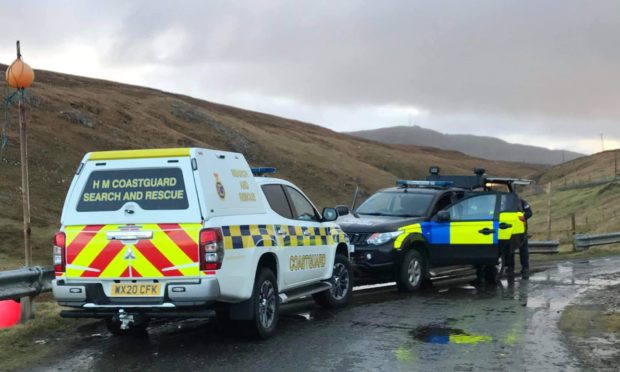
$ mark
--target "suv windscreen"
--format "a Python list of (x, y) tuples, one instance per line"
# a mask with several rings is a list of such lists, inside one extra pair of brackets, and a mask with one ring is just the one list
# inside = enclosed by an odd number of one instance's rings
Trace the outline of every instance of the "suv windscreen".
[(98, 212), (119, 210), (122, 206), (129, 202), (137, 203), (143, 210), (183, 210), (189, 208), (182, 171), (180, 168), (153, 168), (149, 169), (104, 170), (94, 171), (90, 174), (77, 205), (77, 212)]
[(430, 206), (435, 194), (427, 194), (408, 192), (380, 192), (373, 195), (369, 198), (357, 208), (356, 213), (362, 215), (390, 216), (403, 217), (416, 217), (425, 215)]

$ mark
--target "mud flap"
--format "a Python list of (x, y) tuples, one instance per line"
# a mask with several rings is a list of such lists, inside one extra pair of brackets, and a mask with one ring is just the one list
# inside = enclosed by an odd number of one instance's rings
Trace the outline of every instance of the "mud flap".
[(230, 320), (250, 320), (254, 318), (253, 311), (254, 307), (253, 301), (253, 297), (249, 299), (238, 303), (230, 304)]

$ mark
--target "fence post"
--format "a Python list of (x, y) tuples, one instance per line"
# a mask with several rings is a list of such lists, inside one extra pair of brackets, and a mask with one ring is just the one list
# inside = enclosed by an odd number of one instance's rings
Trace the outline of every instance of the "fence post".
[(546, 190), (549, 195), (547, 208), (547, 240), (551, 240), (551, 201), (552, 193), (551, 195), (552, 188), (552, 184), (550, 181), (547, 186), (547, 190)]
[[(570, 217), (571, 219), (571, 229), (572, 239), (574, 242), (574, 238), (576, 234), (576, 222), (575, 213), (571, 213)], [(573, 243), (573, 251), (577, 250), (576, 249), (575, 245)]]

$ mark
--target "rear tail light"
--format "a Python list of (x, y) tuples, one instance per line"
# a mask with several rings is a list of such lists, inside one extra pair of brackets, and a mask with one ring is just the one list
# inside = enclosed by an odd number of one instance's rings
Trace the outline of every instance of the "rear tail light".
[(524, 215), (519, 215), (519, 220), (525, 223), (526, 221), (526, 219)]
[(201, 229), (199, 238), (200, 270), (217, 270), (221, 268), (224, 256), (224, 248), (222, 235), (220, 229), (216, 228)]
[(59, 232), (54, 235), (53, 257), (53, 261), (55, 272), (65, 272), (66, 265), (65, 250), (66, 240), (66, 236), (64, 232)]

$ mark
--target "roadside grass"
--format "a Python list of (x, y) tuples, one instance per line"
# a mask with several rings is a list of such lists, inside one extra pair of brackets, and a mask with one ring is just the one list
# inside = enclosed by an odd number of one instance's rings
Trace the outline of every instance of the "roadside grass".
[(592, 335), (596, 335), (601, 332), (610, 333), (620, 333), (620, 313), (616, 312), (612, 313), (606, 313), (600, 305), (570, 305), (565, 308), (562, 314), (559, 324), (560, 328), (571, 335), (581, 337), (587, 337)]
[(43, 358), (54, 350), (57, 345), (66, 341), (66, 335), (71, 332), (75, 332), (76, 328), (94, 320), (80, 319), (64, 319), (59, 316), (61, 307), (54, 302), (37, 300), (35, 304), (35, 319), (23, 325), (21, 324), (0, 330), (0, 370), (11, 370), (18, 369), (24, 365)]
[[(3, 241), (0, 245), (0, 270), (7, 270), (16, 269), (24, 266), (24, 247), (21, 220), (19, 221), (4, 218), (0, 218), (0, 241)], [(34, 265), (49, 266), (52, 264), (52, 239), (54, 234), (57, 230), (57, 226), (32, 226), (32, 235), (33, 259)]]
[(571, 223), (571, 215), (575, 214), (575, 234), (586, 234), (612, 232), (620, 231), (620, 184), (615, 181), (609, 184), (587, 188), (561, 191), (554, 191), (550, 194), (530, 194), (524, 193), (524, 198), (531, 204), (534, 214), (529, 221), (529, 233), (533, 236), (531, 240), (546, 240), (548, 230), (547, 217), (549, 198), (551, 201), (550, 213), (551, 219), (551, 239), (559, 239), (562, 245), (572, 245), (574, 238)]
[[(620, 336), (620, 312), (619, 303), (620, 285), (616, 284), (586, 292), (577, 302), (567, 306), (562, 313), (558, 325), (565, 336), (574, 354), (586, 365), (591, 366), (591, 370), (617, 370), (620, 362), (620, 355), (618, 351), (617, 341)], [(603, 275), (602, 279), (615, 278), (617, 284), (618, 274)]]

